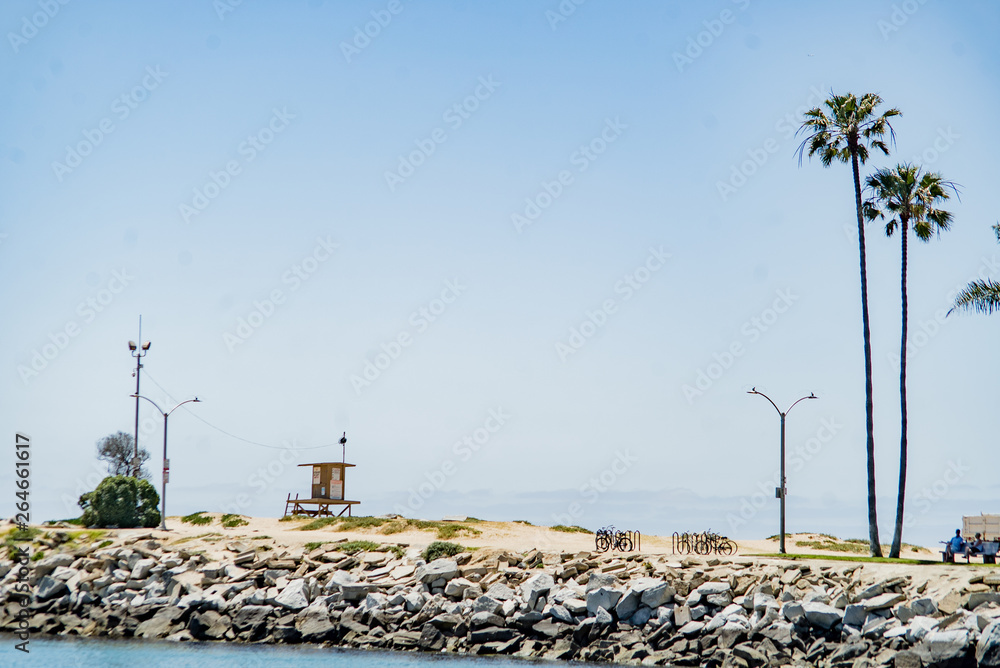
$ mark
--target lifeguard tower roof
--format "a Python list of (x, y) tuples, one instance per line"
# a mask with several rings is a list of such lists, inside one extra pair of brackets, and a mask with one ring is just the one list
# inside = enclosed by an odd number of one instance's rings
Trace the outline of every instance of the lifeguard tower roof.
[(350, 467), (355, 467), (356, 465), (348, 463), (340, 462), (321, 462), (317, 463), (310, 463), (300, 464), (297, 466), (327, 466)]

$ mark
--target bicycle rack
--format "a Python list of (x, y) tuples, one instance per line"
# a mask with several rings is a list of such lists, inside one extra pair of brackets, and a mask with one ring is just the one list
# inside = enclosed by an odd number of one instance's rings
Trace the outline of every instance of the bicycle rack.
[(710, 530), (702, 533), (676, 532), (672, 533), (672, 554), (696, 554), (705, 555), (713, 553), (728, 556), (736, 553), (738, 547), (736, 543), (726, 537), (714, 533)]
[(641, 535), (639, 531), (618, 531), (613, 525), (599, 530), (595, 533), (595, 547), (597, 552), (605, 552), (610, 550), (627, 552), (630, 551), (641, 551)]

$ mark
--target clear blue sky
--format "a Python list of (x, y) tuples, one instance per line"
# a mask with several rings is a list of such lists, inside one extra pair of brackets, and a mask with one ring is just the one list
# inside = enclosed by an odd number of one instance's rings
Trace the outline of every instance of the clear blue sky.
[[(126, 347), (143, 315), (143, 338), (151, 340), (141, 391), (161, 404), (201, 397), (171, 416), (169, 513), (224, 509), (277, 517), (288, 492), (308, 492), (309, 473), (294, 464), (340, 458), (339, 435), (348, 432), (349, 494), (370, 515), (399, 510), (431, 519), (450, 513), (598, 527), (610, 522), (652, 533), (711, 528), (746, 538), (777, 532), (778, 415), (749, 388), (763, 389), (783, 407), (814, 390), (789, 416), (789, 529), (866, 536), (864, 386), (857, 248), (850, 169), (795, 160), (800, 114), (830, 91), (876, 92), (900, 110), (895, 153), (868, 168), (914, 159), (962, 185), (952, 231), (910, 252), (910, 525), (905, 538), (926, 545), (950, 534), (965, 513), (998, 512), (997, 318), (936, 315), (976, 273), (1000, 278), (1000, 248), (994, 239), (996, 166), (1000, 11), (992, 2), (921, 2), (768, 3), (446, 2), (36, 2), (15, 0), (0, 8), (0, 283), (5, 326), (0, 331), (0, 429), (9, 442), (18, 429), (33, 437), (32, 505), (37, 520), (75, 515), (74, 499), (96, 481), (95, 442), (112, 431), (133, 429), (134, 364)], [(879, 508), (883, 536), (891, 537), (898, 469), (899, 243), (868, 228)], [(153, 408), (142, 406), (142, 435), (158, 488), (163, 427)], [(14, 485), (9, 465), (0, 485)]]

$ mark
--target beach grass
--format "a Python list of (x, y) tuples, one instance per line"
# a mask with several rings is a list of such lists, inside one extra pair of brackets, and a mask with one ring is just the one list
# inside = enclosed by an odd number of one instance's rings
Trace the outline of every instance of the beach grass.
[(555, 525), (549, 528), (552, 529), (550, 530), (568, 533), (578, 533), (593, 534), (594, 532), (585, 528), (578, 526), (574, 525), (570, 526), (562, 525)]
[[(782, 553), (755, 553), (742, 556), (796, 560), (810, 560), (833, 561), (864, 563), (885, 563), (915, 565), (942, 565), (941, 561), (932, 560), (858, 556), (836, 555)], [(957, 562), (948, 566), (974, 566), (983, 567), (982, 563), (966, 564)], [(985, 564), (989, 567), (997, 567), (997, 564)]]
[(181, 517), (181, 521), (185, 523), (200, 526), (207, 525), (212, 522), (212, 517), (205, 514), (208, 511), (197, 511), (197, 512)]
[(471, 537), (481, 535), (481, 530), (461, 523), (397, 518), (393, 519), (367, 516), (358, 516), (354, 517), (328, 517), (316, 518), (298, 527), (299, 531), (313, 531), (329, 527), (338, 532), (375, 529), (382, 535), (390, 535), (414, 529), (419, 530), (434, 530), (438, 539), (445, 540), (464, 535)]

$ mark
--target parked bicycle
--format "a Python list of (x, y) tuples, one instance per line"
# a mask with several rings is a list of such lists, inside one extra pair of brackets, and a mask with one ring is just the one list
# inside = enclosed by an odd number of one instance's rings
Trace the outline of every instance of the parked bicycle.
[(690, 554), (707, 555), (713, 553), (725, 556), (729, 556), (736, 553), (738, 548), (735, 542), (724, 536), (715, 533), (710, 530), (702, 533), (682, 533), (674, 532), (672, 538), (672, 554)]
[(639, 531), (619, 531), (612, 525), (597, 531), (595, 535), (595, 542), (596, 550), (600, 552), (605, 552), (609, 550), (622, 551), (632, 551), (636, 549), (641, 549), (641, 539)]

